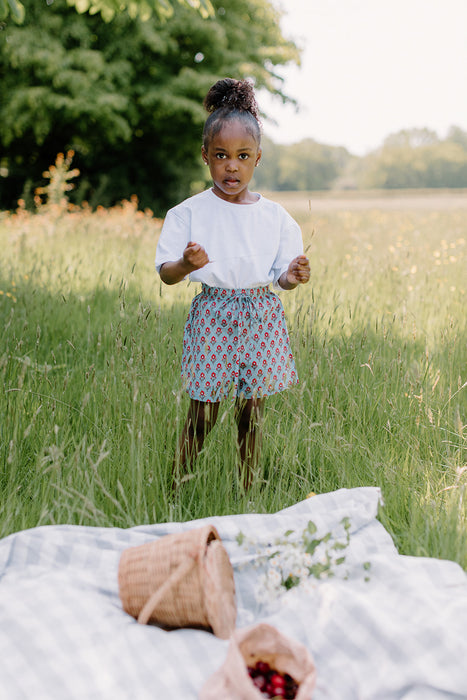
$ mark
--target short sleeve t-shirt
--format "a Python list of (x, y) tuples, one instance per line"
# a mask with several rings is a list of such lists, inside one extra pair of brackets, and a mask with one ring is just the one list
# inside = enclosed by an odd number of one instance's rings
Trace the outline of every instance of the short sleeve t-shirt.
[(189, 274), (190, 280), (211, 286), (232, 289), (245, 289), (273, 284), (277, 289), (280, 275), (286, 271), (291, 260), (304, 252), (300, 227), (282, 206), (259, 195), (256, 202), (249, 204), (235, 204), (222, 199), (209, 189), (182, 202), (167, 212), (157, 247), (155, 264), (158, 271), (163, 263), (180, 259), (187, 244), (191, 241), (198, 243), (205, 249), (210, 261), (207, 265)]

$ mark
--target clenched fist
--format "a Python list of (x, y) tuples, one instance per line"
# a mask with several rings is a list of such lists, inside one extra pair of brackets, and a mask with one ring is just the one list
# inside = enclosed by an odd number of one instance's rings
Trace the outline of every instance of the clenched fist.
[(291, 261), (291, 262), (286, 273), (286, 280), (291, 285), (303, 284), (309, 281), (310, 277), (310, 267), (308, 258), (304, 255), (300, 255)]
[(194, 270), (200, 269), (209, 263), (209, 258), (204, 248), (199, 244), (190, 241), (187, 245), (183, 253), (183, 259), (184, 263)]

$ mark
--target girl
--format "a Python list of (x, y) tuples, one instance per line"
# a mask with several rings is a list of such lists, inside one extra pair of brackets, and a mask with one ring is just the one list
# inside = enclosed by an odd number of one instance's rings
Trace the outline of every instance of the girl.
[(235, 411), (244, 488), (248, 489), (251, 484), (257, 458), (259, 422), (266, 396), (282, 391), (298, 381), (281, 301), (268, 287), (272, 283), (276, 289), (290, 290), (310, 279), (309, 261), (304, 254), (301, 233), (298, 225), (281, 206), (249, 190), (248, 186), (261, 157), (259, 115), (252, 84), (228, 78), (212, 86), (203, 103), (209, 114), (203, 130), (202, 158), (210, 170), (213, 187), (182, 202), (167, 213), (156, 252), (156, 267), (164, 283), (171, 285), (187, 278), (202, 284), (202, 291), (193, 299), (184, 332), (182, 366), (182, 379), (191, 400), (174, 463), (174, 479), (199, 452), (206, 436), (215, 424), (220, 401), (230, 395), (235, 396)]

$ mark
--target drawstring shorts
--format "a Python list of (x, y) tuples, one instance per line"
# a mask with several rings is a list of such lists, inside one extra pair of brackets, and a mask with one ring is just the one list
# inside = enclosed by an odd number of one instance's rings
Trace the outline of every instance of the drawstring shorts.
[(299, 382), (289, 340), (282, 301), (267, 286), (247, 289), (227, 289), (203, 285), (202, 290), (192, 301), (184, 331), (182, 365), (182, 382), (191, 398), (206, 402), (216, 402), (228, 397), (259, 398), (278, 393)]

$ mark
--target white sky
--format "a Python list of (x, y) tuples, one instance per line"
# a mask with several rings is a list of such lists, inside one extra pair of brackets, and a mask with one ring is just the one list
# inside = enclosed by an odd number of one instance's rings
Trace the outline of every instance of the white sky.
[(278, 122), (277, 127), (264, 120), (264, 133), (278, 143), (293, 143), (308, 137), (325, 144), (346, 146), (353, 154), (361, 155), (379, 146), (388, 135), (405, 128), (430, 128), (444, 139), (450, 126), (457, 125), (467, 131), (467, 0), (274, 0), (275, 5), (286, 10), (281, 26), (283, 34), (304, 48), (301, 67), (279, 68), (278, 72), (285, 78), (284, 91), (300, 103), (301, 108), (297, 115), (294, 107), (282, 105), (282, 101), (260, 91), (258, 98), (261, 109)]

